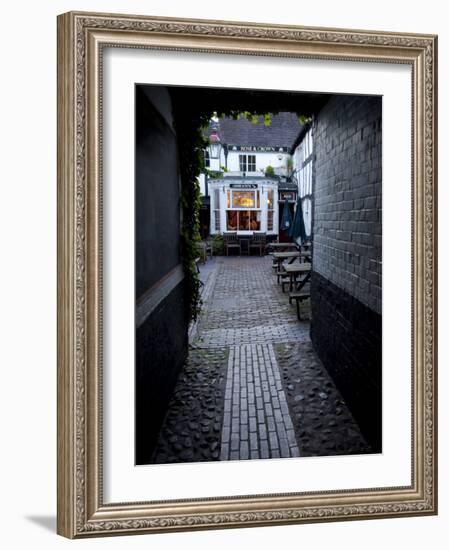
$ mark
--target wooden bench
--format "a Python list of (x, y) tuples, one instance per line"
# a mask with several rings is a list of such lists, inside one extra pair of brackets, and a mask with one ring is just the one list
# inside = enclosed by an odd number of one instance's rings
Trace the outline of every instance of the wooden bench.
[[(311, 272), (311, 264), (306, 263), (308, 264), (296, 262), (294, 263), (285, 265), (284, 268), (285, 274), (289, 276), (289, 280), (282, 280), (282, 291), (285, 292), (284, 286), (288, 284), (290, 292), (301, 290), (302, 287), (309, 281)], [(285, 276), (284, 279), (288, 279)]]
[(290, 305), (294, 299), (296, 302), (297, 314), (298, 320), (301, 320), (300, 304), (304, 301), (310, 298), (310, 287), (304, 287), (300, 290), (290, 292), (289, 297), (289, 301)]
[(285, 270), (282, 264), (281, 264), (277, 266), (277, 268), (275, 274), (277, 278), (277, 284), (278, 284), (283, 280), (289, 276)]

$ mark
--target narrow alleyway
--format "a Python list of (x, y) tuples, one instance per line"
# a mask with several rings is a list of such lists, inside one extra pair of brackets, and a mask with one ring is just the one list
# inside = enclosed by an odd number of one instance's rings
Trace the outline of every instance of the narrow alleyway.
[(202, 267), (203, 293), (203, 314), (190, 331), (190, 354), (176, 386), (153, 457), (154, 463), (333, 455), (366, 453), (370, 451), (341, 396), (313, 350), (309, 335), (309, 320), (297, 321), (295, 305), (288, 305), (288, 293), (283, 293), (272, 272), (270, 256), (262, 257), (216, 257)]

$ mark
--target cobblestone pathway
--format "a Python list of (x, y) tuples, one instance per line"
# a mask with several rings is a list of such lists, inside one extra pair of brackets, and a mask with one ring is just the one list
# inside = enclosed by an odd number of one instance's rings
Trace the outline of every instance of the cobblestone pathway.
[(189, 358), (176, 386), (154, 455), (154, 463), (261, 458), (275, 458), (363, 453), (371, 452), (344, 401), (311, 347), (308, 320), (298, 322), (294, 305), (288, 304), (288, 295), (283, 293), (272, 272), (270, 257), (218, 257), (208, 262), (202, 271), (204, 304), (202, 317), (191, 329)]

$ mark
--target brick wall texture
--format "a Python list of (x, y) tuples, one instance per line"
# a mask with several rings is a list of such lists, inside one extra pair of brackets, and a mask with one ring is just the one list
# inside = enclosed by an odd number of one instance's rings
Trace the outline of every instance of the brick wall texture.
[(340, 96), (332, 98), (319, 114), (314, 132), (314, 143), (316, 155), (314, 166), (314, 262), (313, 269), (331, 282), (344, 290), (375, 312), (381, 314), (381, 269), (382, 221), (381, 122), (382, 106), (380, 97)]

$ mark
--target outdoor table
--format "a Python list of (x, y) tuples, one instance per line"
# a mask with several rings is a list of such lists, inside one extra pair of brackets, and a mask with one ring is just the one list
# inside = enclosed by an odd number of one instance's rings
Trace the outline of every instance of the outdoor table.
[[(301, 287), (304, 286), (305, 282), (309, 279), (311, 270), (311, 265), (304, 263), (293, 263), (285, 266), (285, 271), (289, 276), (290, 282), (289, 280), (290, 286), (289, 290), (292, 292), (294, 283), (296, 286), (297, 277), (301, 275), (306, 275), (301, 282)], [(282, 284), (282, 288), (284, 292), (284, 289)]]
[(298, 251), (293, 251), (287, 252), (289, 251), (285, 252), (274, 252), (273, 255), (273, 261), (278, 268), (279, 270), (281, 263), (285, 260), (289, 260), (289, 263), (293, 262), (295, 259), (300, 257), (301, 253)]
[(300, 252), (301, 256), (299, 257), (303, 258), (303, 260), (308, 262), (311, 263), (312, 254), (310, 250), (305, 250)]
[(270, 243), (266, 246), (272, 248), (273, 250), (277, 252), (288, 251), (288, 249), (298, 250), (298, 245), (295, 243), (289, 242), (283, 243), (273, 242), (275, 243)]
[(237, 239), (239, 240), (241, 247), (241, 253), (244, 254), (249, 255), (249, 245), (252, 234), (238, 234), (237, 232)]
[(291, 264), (295, 259), (299, 258), (301, 253), (298, 251), (291, 251), (289, 252), (277, 252), (273, 253), (273, 262), (276, 269), (277, 281), (279, 285), (282, 270), (281, 269), (283, 261), (286, 260)]
[(298, 251), (286, 251), (284, 252), (274, 252), (273, 255), (273, 259), (276, 259), (279, 263), (286, 259), (291, 259), (292, 262), (295, 258), (298, 258), (303, 254)]

